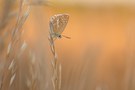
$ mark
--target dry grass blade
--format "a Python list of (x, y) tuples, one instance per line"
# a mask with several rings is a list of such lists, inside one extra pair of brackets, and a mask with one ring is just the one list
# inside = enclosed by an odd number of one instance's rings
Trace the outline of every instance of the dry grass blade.
[(55, 50), (54, 41), (51, 33), (49, 37), (50, 45), (50, 46), (52, 53), (54, 57), (54, 59), (50, 62), (52, 62), (51, 66), (52, 64), (53, 73), (52, 78), (52, 82), (54, 89), (55, 90), (60, 90), (61, 83), (61, 79), (60, 76), (61, 78), (61, 73), (58, 71), (61, 69), (58, 68), (59, 66), (57, 59), (57, 55)]
[(56, 39), (57, 38), (60, 36), (61, 38), (61, 35), (60, 35), (64, 30), (68, 21), (69, 17), (69, 15), (67, 14), (57, 14), (59, 15), (55, 15), (51, 17), (50, 22), (50, 27), (49, 36), (48, 40), (49, 39), (51, 51), (53, 55), (53, 60), (51, 60), (53, 73), (52, 78), (52, 82), (54, 89), (55, 90), (61, 90), (61, 66), (58, 62), (58, 59), (57, 54), (55, 49), (55, 45), (54, 42)]
[(20, 90), (20, 85), (19, 85), (20, 83), (18, 83), (17, 87), (14, 83), (18, 81), (19, 82), (19, 79), (19, 77), (18, 79), (20, 73), (18, 72), (20, 72), (19, 69), (19, 62), (20, 64), (19, 60), (16, 59), (18, 59), (18, 55), (17, 55), (20, 51), (21, 49), (23, 52), (24, 48), (25, 50), (26, 44), (25, 42), (22, 42), (21, 37), (22, 31), (22, 27), (28, 16), (30, 12), (30, 6), (26, 6), (28, 7), (25, 9), (24, 8), (24, 0), (20, 0), (19, 5), (20, 3), (19, 8), (19, 10), (16, 24), (13, 30), (13, 33), (12, 33), (10, 42), (8, 46), (6, 58), (6, 60), (3, 72), (2, 79), (2, 84), (0, 88), (0, 90), (12, 90), (10, 89), (13, 85), (15, 89), (13, 90)]
[[(17, 22), (14, 31), (13, 31), (12, 35), (14, 39), (16, 37), (16, 32), (18, 36), (18, 30), (20, 30), (22, 28), (22, 26), (24, 23), (29, 15), (31, 7), (29, 6), (23, 15), (23, 16), (20, 16), (20, 17), (18, 16), (18, 18), (17, 18)], [(20, 11), (18, 15), (22, 13)], [(21, 33), (19, 33), (19, 35), (23, 32), (21, 31)], [(20, 7), (21, 8), (21, 7)], [(21, 10), (21, 9), (20, 10)]]

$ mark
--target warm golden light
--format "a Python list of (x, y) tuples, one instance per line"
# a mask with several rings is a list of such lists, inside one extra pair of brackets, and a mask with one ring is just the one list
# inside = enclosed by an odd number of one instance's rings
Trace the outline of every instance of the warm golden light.
[[(0, 90), (135, 90), (134, 73), (134, 47), (135, 43), (134, 39), (135, 29), (135, 11), (134, 6), (135, 2), (132, 0), (66, 0), (51, 0), (47, 1), (41, 0), (32, 0), (23, 4), (19, 1), (14, 0), (12, 3), (7, 0), (2, 0), (0, 3), (1, 7), (0, 8), (0, 48), (1, 52), (0, 57)], [(50, 27), (50, 22), (52, 23), (53, 31), (54, 31), (53, 36), (49, 33)], [(64, 16), (66, 12), (68, 19), (64, 17), (58, 17), (59, 15)], [(29, 10), (27, 10), (30, 6), (30, 12), (25, 12)], [(61, 34), (63, 38), (58, 38), (60, 34)], [(24, 14), (28, 14), (28, 17)], [(13, 34), (13, 31), (17, 33)], [(55, 36), (55, 40), (53, 39)], [(70, 39), (66, 39), (70, 37)]]

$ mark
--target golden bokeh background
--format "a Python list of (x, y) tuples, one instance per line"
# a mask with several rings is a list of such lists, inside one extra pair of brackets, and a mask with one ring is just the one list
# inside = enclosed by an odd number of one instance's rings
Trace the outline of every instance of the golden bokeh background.
[[(134, 83), (134, 54), (134, 34), (135, 24), (134, 26), (135, 20), (135, 10), (133, 6), (120, 4), (116, 5), (99, 4), (95, 5), (81, 4), (82, 3), (76, 4), (74, 1), (74, 4), (70, 3), (69, 4), (65, 2), (61, 3), (56, 1), (54, 4), (46, 6), (33, 6), (33, 11), (32, 11), (28, 21), (27, 21), (30, 25), (28, 32), (28, 36), (36, 46), (35, 47), (40, 48), (39, 43), (47, 45), (48, 42), (44, 40), (48, 36), (49, 19), (52, 15), (60, 13), (69, 13), (70, 17), (68, 24), (63, 34), (71, 37), (71, 39), (69, 40), (65, 38), (60, 39), (55, 41), (58, 58), (62, 66), (62, 90), (135, 90)], [(49, 48), (45, 48), (45, 52), (48, 52)]]
[[(135, 71), (134, 67), (135, 63), (134, 60), (135, 52), (134, 54), (135, 36), (135, 1), (131, 0), (113, 0), (115, 1), (107, 0), (93, 0), (95, 1), (87, 0), (65, 0), (67, 1), (59, 0), (52, 0), (45, 3), (47, 4), (36, 5), (32, 5), (32, 9), (28, 18), (24, 25), (24, 31), (25, 29), (24, 38), (25, 40), (32, 49), (37, 53), (39, 57), (44, 57), (46, 62), (50, 62), (48, 61), (51, 60), (51, 55), (48, 38), (49, 26), (49, 21), (50, 17), (56, 14), (63, 13), (68, 13), (70, 16), (67, 26), (62, 34), (71, 37), (71, 39), (62, 38), (55, 41), (55, 45), (58, 56), (58, 59), (62, 66), (62, 90), (135, 90)], [(47, 63), (42, 63), (42, 65), (45, 65), (43, 70), (48, 70)], [(50, 77), (48, 73), (45, 73), (46, 77)]]

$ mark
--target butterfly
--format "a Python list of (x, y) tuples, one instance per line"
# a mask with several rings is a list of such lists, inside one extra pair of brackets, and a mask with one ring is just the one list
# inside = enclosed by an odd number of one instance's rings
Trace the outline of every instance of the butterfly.
[(69, 19), (69, 15), (67, 14), (57, 14), (53, 16), (50, 18), (50, 24), (49, 22), (50, 28), (50, 32), (53, 39), (61, 38), (64, 37), (69, 39), (71, 38), (64, 35), (61, 35), (65, 28), (67, 24)]

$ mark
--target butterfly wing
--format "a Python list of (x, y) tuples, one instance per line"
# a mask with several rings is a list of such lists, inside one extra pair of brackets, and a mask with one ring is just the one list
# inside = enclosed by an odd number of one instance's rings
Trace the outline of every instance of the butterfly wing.
[(49, 25), (50, 27), (50, 33), (54, 33), (54, 27), (52, 22), (50, 21)]
[(52, 33), (59, 34), (60, 35), (64, 30), (67, 24), (69, 19), (69, 15), (67, 14), (59, 14), (52, 16), (50, 20), (50, 29)]

